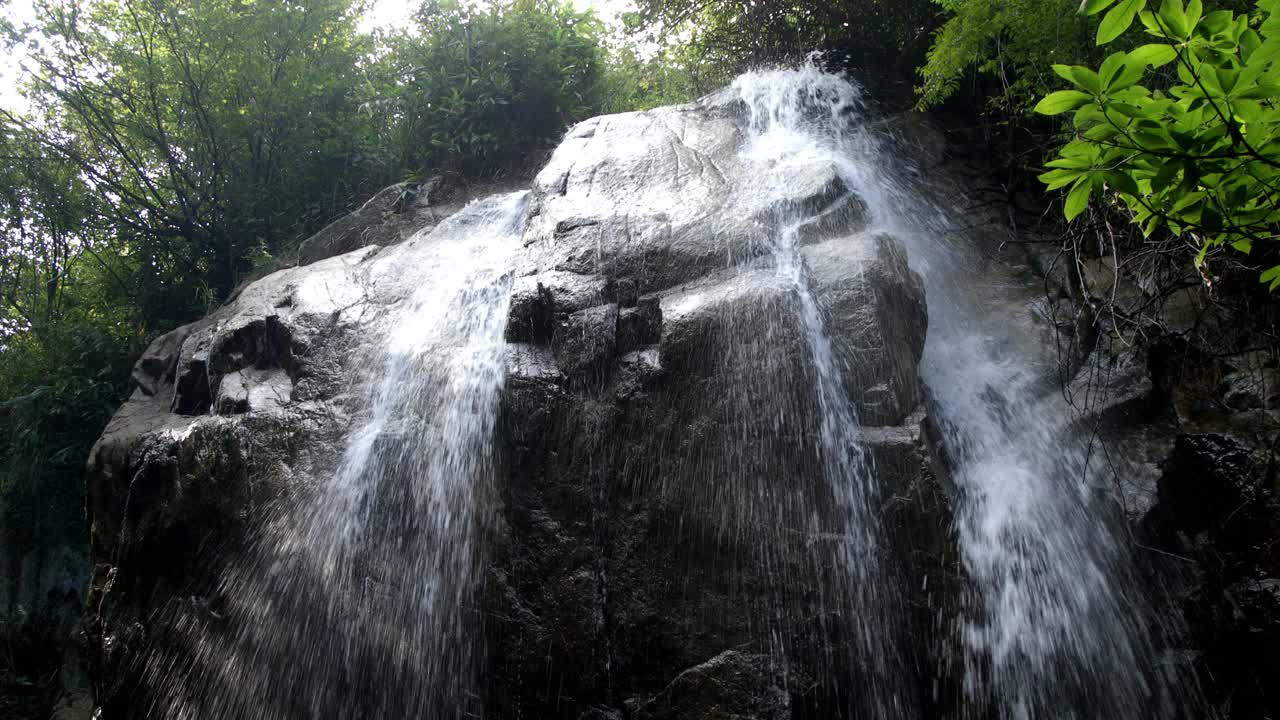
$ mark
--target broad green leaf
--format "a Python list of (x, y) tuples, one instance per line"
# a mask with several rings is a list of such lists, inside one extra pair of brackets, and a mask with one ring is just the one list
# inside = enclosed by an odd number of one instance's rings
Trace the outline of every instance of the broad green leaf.
[(1154, 192), (1161, 192), (1173, 185), (1177, 178), (1178, 173), (1181, 168), (1181, 164), (1175, 160), (1171, 160), (1164, 163), (1152, 179), (1151, 184)]
[(1070, 70), (1072, 81), (1076, 83), (1080, 88), (1094, 95), (1099, 95), (1102, 91), (1102, 83), (1097, 73), (1087, 67), (1081, 66), (1071, 66)]
[(1074, 157), (1072, 158), (1060, 158), (1047, 162), (1046, 166), (1050, 168), (1073, 170), (1079, 171), (1089, 169), (1093, 167), (1093, 163), (1091, 158)]
[(1137, 196), (1140, 192), (1137, 183), (1134, 178), (1126, 173), (1118, 171), (1110, 171), (1105, 174), (1105, 179), (1108, 185), (1120, 192)]
[(1116, 0), (1082, 0), (1081, 4), (1078, 11), (1079, 14), (1089, 16), (1094, 15), (1113, 4)]
[(1257, 39), (1257, 35), (1252, 31), (1248, 31), (1241, 37), (1241, 57), (1250, 65), (1256, 65), (1265, 67), (1267, 63), (1274, 61), (1280, 54), (1280, 37), (1269, 38), (1264, 42)]
[(1097, 31), (1096, 44), (1100, 46), (1111, 42), (1125, 32), (1131, 25), (1135, 17), (1145, 4), (1145, 0), (1122, 0), (1117, 6), (1111, 9), (1103, 19)]
[(1268, 16), (1259, 29), (1264, 36), (1268, 36), (1280, 33), (1280, 13), (1273, 13)]
[(1172, 46), (1163, 44), (1146, 44), (1129, 53), (1130, 60), (1141, 65), (1148, 65), (1155, 68), (1162, 67), (1177, 58), (1177, 53)]
[(1046, 190), (1051, 191), (1062, 188), (1078, 179), (1083, 173), (1078, 170), (1056, 169), (1040, 175), (1038, 179), (1047, 185)]
[(1199, 24), (1199, 29), (1203, 32), (1210, 36), (1223, 32), (1229, 28), (1234, 22), (1234, 17), (1232, 12), (1225, 10), (1218, 10), (1210, 13), (1203, 18)]
[(1202, 0), (1188, 0), (1185, 17), (1188, 33), (1199, 24), (1203, 14), (1203, 7)]
[(1111, 140), (1122, 133), (1120, 129), (1110, 124), (1100, 124), (1088, 130), (1084, 136), (1089, 140), (1097, 142), (1103, 142)]
[(1086, 209), (1091, 195), (1092, 185), (1088, 177), (1081, 177), (1067, 196), (1064, 207), (1064, 215), (1068, 221), (1072, 221)]
[(1270, 283), (1270, 290), (1274, 291), (1280, 284), (1280, 264), (1263, 272), (1260, 277), (1260, 281), (1263, 283)]
[(1261, 82), (1256, 85), (1234, 96), (1241, 99), (1259, 100), (1263, 100), (1280, 98), (1280, 83), (1272, 82)]
[(1168, 36), (1153, 12), (1148, 10), (1143, 10), (1138, 13), (1138, 17), (1146, 29), (1148, 33), (1161, 38), (1167, 38)]
[(1076, 109), (1093, 101), (1093, 97), (1087, 93), (1071, 90), (1065, 90), (1052, 93), (1041, 100), (1032, 111), (1044, 115), (1056, 115)]
[(1163, 134), (1151, 131), (1138, 130), (1133, 133), (1133, 138), (1142, 146), (1138, 149), (1147, 151), (1156, 150), (1156, 151), (1170, 149), (1175, 147), (1174, 143)]
[(1158, 13), (1158, 18), (1164, 29), (1174, 37), (1180, 40), (1184, 40), (1190, 35), (1190, 29), (1186, 12), (1180, 0), (1163, 0)]
[(1239, 76), (1239, 72), (1229, 68), (1216, 68), (1213, 74), (1215, 76), (1216, 84), (1223, 94), (1229, 96), (1235, 88), (1237, 80)]
[(1125, 53), (1118, 52), (1111, 55), (1105, 59), (1099, 68), (1098, 73), (1100, 80), (1103, 89), (1109, 89), (1111, 85), (1112, 80), (1124, 69), (1126, 56)]
[(1051, 69), (1058, 75), (1069, 82), (1075, 83), (1075, 79), (1072, 73), (1072, 66), (1063, 64), (1051, 64)]
[(1174, 213), (1179, 213), (1195, 205), (1204, 201), (1206, 197), (1206, 193), (1198, 191), (1188, 193), (1176, 202), (1173, 207)]

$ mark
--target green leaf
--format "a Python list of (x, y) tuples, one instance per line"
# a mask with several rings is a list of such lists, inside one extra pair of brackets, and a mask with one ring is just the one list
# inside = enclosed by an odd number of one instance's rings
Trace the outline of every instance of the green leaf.
[(1141, 194), (1137, 183), (1131, 176), (1126, 173), (1117, 171), (1110, 171), (1105, 174), (1105, 178), (1108, 185), (1113, 189), (1120, 192), (1135, 196)]
[(1055, 169), (1040, 175), (1038, 179), (1047, 186), (1045, 190), (1050, 191), (1062, 188), (1078, 179), (1083, 174), (1080, 170)]
[(1065, 90), (1052, 93), (1040, 101), (1032, 111), (1036, 113), (1051, 116), (1074, 110), (1093, 101), (1093, 97), (1087, 93), (1071, 90)]
[(1177, 53), (1172, 46), (1164, 44), (1146, 44), (1130, 52), (1129, 57), (1132, 62), (1156, 68), (1162, 67), (1177, 58)]
[(1072, 221), (1086, 209), (1091, 195), (1092, 185), (1087, 176), (1079, 179), (1076, 184), (1068, 194), (1065, 202), (1064, 213), (1067, 220)]
[(1095, 95), (1101, 94), (1102, 90), (1102, 85), (1101, 80), (1097, 73), (1086, 67), (1082, 66), (1071, 66), (1070, 71), (1072, 81), (1085, 91)]
[(1180, 0), (1163, 0), (1158, 15), (1164, 29), (1178, 40), (1184, 40), (1189, 36), (1190, 32), (1187, 15)]
[(1092, 159), (1087, 157), (1067, 157), (1053, 160), (1045, 164), (1050, 168), (1073, 170), (1079, 171), (1089, 169), (1093, 167)]
[(1241, 56), (1250, 66), (1255, 65), (1263, 66), (1280, 56), (1280, 37), (1269, 38), (1264, 42), (1259, 42), (1255, 33), (1248, 31), (1241, 37)]
[(1090, 16), (1094, 15), (1113, 4), (1116, 0), (1082, 0), (1078, 12), (1080, 15)]
[(1156, 18), (1155, 14), (1148, 10), (1143, 10), (1138, 13), (1139, 19), (1145, 27), (1148, 33), (1164, 39), (1168, 36)]
[(1058, 75), (1069, 82), (1075, 83), (1075, 79), (1072, 70), (1072, 66), (1063, 64), (1052, 64), (1051, 69)]
[(1199, 24), (1199, 29), (1210, 37), (1223, 32), (1234, 23), (1234, 17), (1232, 12), (1225, 10), (1220, 10), (1207, 14)]
[(1084, 133), (1086, 139), (1097, 142), (1102, 142), (1111, 140), (1121, 133), (1120, 129), (1110, 124), (1099, 124)]
[(1270, 282), (1270, 290), (1274, 291), (1280, 284), (1280, 265), (1277, 265), (1263, 272), (1260, 277), (1260, 282), (1265, 284)]
[(1188, 33), (1199, 24), (1203, 13), (1203, 7), (1202, 0), (1188, 0), (1186, 11), (1186, 21)]
[(1258, 100), (1265, 100), (1280, 97), (1280, 83), (1270, 82), (1264, 81), (1234, 96), (1239, 99)]
[(1100, 46), (1111, 42), (1125, 32), (1131, 25), (1135, 17), (1145, 4), (1145, 0), (1121, 0), (1120, 4), (1110, 10), (1103, 19), (1097, 31), (1096, 44)]
[(1104, 89), (1109, 89), (1112, 81), (1124, 68), (1126, 58), (1126, 54), (1122, 52), (1117, 52), (1107, 57), (1100, 66), (1098, 72), (1101, 84)]
[(1161, 192), (1173, 185), (1181, 168), (1181, 163), (1175, 160), (1164, 162), (1151, 181), (1152, 189), (1155, 192)]

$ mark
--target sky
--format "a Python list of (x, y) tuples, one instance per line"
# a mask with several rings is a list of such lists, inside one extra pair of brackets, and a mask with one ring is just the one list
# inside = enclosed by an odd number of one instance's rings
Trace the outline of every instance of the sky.
[[(420, 0), (374, 0), (362, 25), (364, 29), (403, 27), (408, 23), (414, 9), (420, 4)], [(12, 50), (0, 49), (0, 107), (12, 109), (22, 109), (25, 104), (17, 92), (16, 86), (19, 80), (19, 70), (24, 51), (20, 47)], [(599, 17), (607, 22), (616, 22), (623, 11), (633, 8), (633, 0), (571, 0), (579, 9), (594, 9)], [(19, 24), (33, 19), (33, 8), (30, 0), (9, 0), (8, 4), (0, 0), (0, 13)]]

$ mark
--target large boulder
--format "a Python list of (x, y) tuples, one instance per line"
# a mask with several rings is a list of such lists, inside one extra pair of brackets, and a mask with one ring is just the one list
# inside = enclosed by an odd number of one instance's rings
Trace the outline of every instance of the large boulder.
[[(864, 204), (828, 163), (759, 159), (743, 151), (750, 135), (740, 103), (716, 101), (589, 120), (573, 129), (532, 185), (505, 326), (507, 370), (498, 419), (496, 485), (480, 493), (486, 581), (475, 629), (487, 642), (485, 684), (475, 701), (493, 717), (600, 718), (798, 718), (858, 715), (878, 692), (907, 715), (942, 712), (931, 657), (955, 657), (940, 619), (952, 617), (959, 591), (948, 498), (931, 462), (917, 371), (926, 332), (925, 294), (898, 238), (869, 225)], [(253, 283), (211, 316), (156, 340), (134, 368), (135, 391), (104, 432), (89, 463), (92, 580), (85, 617), (95, 695), (108, 717), (165, 713), (148, 699), (209, 658), (190, 643), (229, 632), (228, 593), (247, 592), (266, 622), (287, 622), (287, 609), (325, 605), (327, 589), (306, 576), (284, 585), (307, 588), (300, 596), (274, 597), (270, 577), (254, 585), (238, 564), (269, 524), (338, 465), (344, 442), (363, 409), (358, 391), (387, 339), (389, 309), (406, 302), (428, 267), (447, 274), (449, 262), (421, 231), (402, 244), (333, 254), (381, 236), (362, 231), (408, 200), (394, 188), (305, 247), (301, 264)], [(886, 586), (878, 601), (911, 610), (886, 616), (856, 600), (872, 597), (850, 580), (852, 549), (873, 526), (869, 573)], [(212, 697), (241, 681), (269, 687), (273, 678), (243, 667), (201, 667)], [(312, 699), (379, 687), (378, 657), (358, 655), (351, 687), (325, 686)], [(285, 663), (292, 648), (314, 647), (305, 629), (289, 628), (272, 656)], [(867, 518), (854, 517), (848, 501), (874, 472)], [(846, 437), (829, 432), (834, 407), (866, 426)], [(870, 630), (893, 650), (870, 659), (863, 644)], [(360, 587), (395, 581), (389, 568), (373, 568)], [(280, 572), (306, 566), (305, 548), (296, 548)], [(395, 436), (382, 435), (370, 452), (394, 452)], [(395, 218), (387, 242), (402, 240), (403, 220)], [(323, 649), (340, 655), (342, 638), (330, 638)], [(395, 678), (412, 676), (412, 665), (395, 665)], [(288, 707), (263, 707), (263, 715), (289, 715)], [(387, 619), (377, 638), (397, 634)]]
[(337, 219), (301, 243), (297, 255), (297, 265), (306, 265), (371, 245), (392, 245), (401, 242), (425, 226), (437, 223), (449, 214), (448, 210), (440, 212), (435, 196), (443, 189), (442, 178), (433, 177), (421, 183), (398, 183), (381, 190), (354, 211)]
[(866, 710), (862, 697), (876, 680), (857, 644), (851, 594), (841, 549), (854, 531), (837, 496), (848, 477), (828, 477), (823, 422), (815, 345), (828, 345), (840, 390), (869, 430), (859, 440), (882, 485), (886, 580), (914, 611), (898, 626), (875, 630), (898, 641), (902, 656), (882, 659), (909, 708), (929, 705), (935, 667), (903, 659), (954, 654), (940, 621), (959, 593), (948, 500), (932, 469), (923, 435), (917, 372), (927, 324), (923, 289), (898, 239), (867, 226), (862, 204), (824, 162), (780, 168), (786, 179), (763, 189), (756, 180), (769, 170), (744, 152), (749, 132), (739, 104), (708, 102), (590, 120), (574, 128), (535, 180), (507, 330), (510, 360), (501, 418), (507, 467), (487, 601), (492, 669), (489, 710), (500, 716), (692, 718), (832, 717)]
[(362, 272), (375, 250), (367, 249), (298, 269), (281, 271), (247, 287), (235, 301), (200, 321), (158, 338), (134, 366), (135, 392), (112, 419), (90, 455), (87, 486), (92, 568), (86, 615), (91, 674), (98, 703), (115, 717), (139, 712), (137, 690), (144, 657), (160, 648), (175, 605), (208, 615), (225, 564), (232, 561), (266, 511), (315, 466), (326, 463), (349, 422), (344, 397), (347, 358), (366, 328), (368, 289)]

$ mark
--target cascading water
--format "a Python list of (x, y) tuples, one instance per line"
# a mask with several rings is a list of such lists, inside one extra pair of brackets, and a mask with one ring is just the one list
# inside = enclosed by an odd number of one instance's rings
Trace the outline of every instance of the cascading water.
[[(961, 630), (967, 654), (965, 686), (970, 712), (979, 717), (991, 703), (1001, 717), (1137, 718), (1178, 716), (1176, 682), (1157, 671), (1145, 603), (1134, 583), (1133, 562), (1099, 489), (1098, 470), (1090, 466), (1086, 439), (1072, 424), (1072, 412), (1027, 347), (1039, 341), (1025, 325), (992, 308), (990, 289), (969, 286), (978, 258), (963, 251), (947, 212), (892, 170), (879, 138), (860, 113), (855, 87), (819, 70), (812, 63), (800, 70), (753, 73), (737, 80), (763, 136), (778, 159), (812, 161), (816, 153), (834, 162), (844, 183), (867, 203), (868, 222), (905, 240), (914, 267), (924, 278), (929, 300), (929, 335), (920, 372), (932, 399), (932, 413), (952, 469), (960, 550), (972, 587), (968, 617)], [(828, 408), (833, 437), (843, 444), (856, 419)], [(874, 482), (863, 482), (851, 506), (874, 502)], [(897, 711), (876, 713), (877, 717), (910, 717)], [(821, 342), (814, 342), (814, 356), (822, 366)], [(849, 567), (857, 573), (867, 565), (854, 560)], [(794, 242), (783, 238), (779, 257)], [(864, 538), (864, 547), (874, 547), (874, 538)]]
[(491, 485), (493, 436), (505, 366), (503, 332), (511, 282), (511, 257), (518, 243), (525, 192), (475, 202), (430, 233), (420, 235), (372, 260), (369, 277), (394, 286), (375, 288), (388, 305), (384, 336), (372, 339), (358, 414), (336, 468), (280, 509), (220, 591), (230, 604), (218, 614), (229, 619), (229, 632), (193, 624), (188, 656), (167, 656), (150, 670), (165, 692), (155, 703), (156, 717), (455, 717), (478, 711), (475, 682), (480, 656), (475, 592), (480, 574), (480, 497)]
[(838, 562), (844, 574), (839, 592), (854, 638), (851, 666), (860, 669), (855, 715), (866, 717), (914, 717), (914, 699), (904, 680), (893, 614), (898, 604), (894, 587), (883, 567), (879, 516), (880, 492), (874, 465), (858, 440), (859, 425), (818, 301), (810, 285), (801, 252), (801, 225), (811, 220), (811, 210), (787, 202), (796, 170), (831, 162), (828, 128), (840, 126), (861, 103), (858, 89), (835, 76), (819, 73), (772, 72), (747, 74), (736, 79), (727, 96), (745, 103), (748, 114), (748, 135), (741, 152), (753, 181), (738, 199), (755, 215), (766, 217), (771, 230), (768, 249), (775, 276), (793, 292), (814, 371), (814, 383), (822, 473), (839, 508), (842, 537), (837, 546)]

